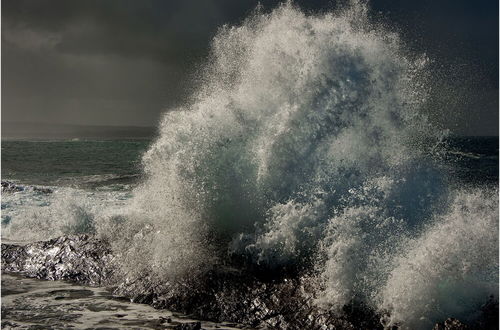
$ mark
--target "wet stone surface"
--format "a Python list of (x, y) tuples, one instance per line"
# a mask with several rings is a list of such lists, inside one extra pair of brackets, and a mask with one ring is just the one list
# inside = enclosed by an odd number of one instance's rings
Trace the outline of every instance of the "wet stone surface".
[(165, 310), (159, 310), (147, 305), (132, 303), (127, 300), (116, 297), (106, 290), (102, 288), (85, 287), (59, 281), (49, 281), (26, 278), (16, 274), (2, 273), (2, 304), (1, 308), (2, 316), (1, 325), (3, 329), (17, 328), (22, 329), (118, 329), (128, 328), (133, 329), (232, 329), (238, 326), (234, 324), (227, 325), (223, 323), (199, 322)]
[[(381, 316), (364, 304), (354, 302), (344, 307), (342, 313), (321, 309), (312, 303), (316, 286), (314, 278), (307, 275), (268, 281), (261, 280), (251, 274), (223, 267), (209, 271), (201, 275), (188, 278), (176, 284), (154, 281), (147, 274), (119, 281), (110, 281), (114, 274), (113, 256), (107, 243), (88, 235), (62, 237), (24, 245), (2, 244), (2, 271), (9, 274), (2, 277), (2, 328), (75, 328), (88, 329), (119, 328), (152, 329), (176, 328), (180, 329), (217, 328), (242, 328), (241, 323), (255, 328), (292, 329), (382, 329)], [(481, 309), (481, 316), (472, 329), (496, 329), (498, 324), (498, 301), (492, 297)], [(463, 329), (465, 325), (459, 321), (450, 319), (435, 325), (440, 329)], [(213, 321), (200, 323), (181, 315), (192, 315), (192, 318)], [(43, 281), (38, 279), (65, 280), (80, 284), (76, 285), (58, 281)], [(113, 294), (102, 288), (113, 283)], [(27, 279), (11, 273), (20, 274), (37, 279)], [(81, 285), (93, 285), (92, 289)], [(177, 312), (183, 314), (174, 314), (168, 310)]]

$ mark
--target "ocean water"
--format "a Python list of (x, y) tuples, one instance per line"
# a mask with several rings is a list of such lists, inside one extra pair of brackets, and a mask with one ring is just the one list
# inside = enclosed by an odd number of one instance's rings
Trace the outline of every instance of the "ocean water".
[(141, 160), (140, 156), (152, 141), (143, 139), (136, 140), (62, 140), (42, 141), (4, 140), (2, 144), (2, 177), (9, 180), (18, 181), (32, 185), (43, 185), (70, 186), (82, 187), (86, 185), (93, 187), (133, 183), (138, 179), (141, 173)]
[[(317, 277), (319, 284), (313, 300), (319, 307), (339, 311), (355, 299), (386, 315), (385, 325), (398, 324), (407, 329), (426, 329), (450, 316), (472, 322), (491, 294), (498, 300), (498, 139), (485, 137), (452, 137), (424, 115), (432, 72), (427, 71), (428, 57), (410, 52), (393, 29), (373, 21), (366, 6), (357, 2), (335, 13), (307, 14), (287, 3), (267, 14), (257, 11), (238, 26), (223, 26), (212, 41), (211, 53), (190, 96), (182, 106), (166, 111), (159, 125), (159, 136), (151, 141), (2, 142), (2, 180), (12, 180), (27, 187), (21, 191), (2, 194), (2, 238), (12, 240), (38, 240), (71, 233), (92, 232), (110, 241), (118, 256), (124, 278), (140, 278), (144, 273), (161, 282), (202, 273), (237, 260), (246, 260), (234, 265), (279, 276), (307, 272)], [(47, 194), (31, 187), (39, 184), (54, 190)]]
[[(42, 141), (2, 140), (2, 181), (16, 185), (21, 190), (13, 192), (4, 189), (2, 196), (2, 235), (4, 239), (26, 240), (31, 241), (55, 237), (54, 233), (48, 233), (57, 228), (50, 224), (56, 219), (48, 220), (44, 227), (48, 232), (43, 231), (36, 234), (30, 231), (25, 222), (39, 214), (45, 219), (50, 216), (66, 218), (70, 214), (70, 223), (81, 223), (93, 218), (91, 211), (85, 219), (86, 209), (108, 209), (124, 207), (133, 196), (133, 190), (138, 188), (145, 178), (141, 165), (141, 158), (153, 141), (142, 139), (138, 140), (67, 141), (63, 140)], [(445, 143), (448, 147), (442, 156), (442, 168), (449, 179), (449, 184), (457, 186), (481, 187), (491, 190), (498, 186), (498, 137), (449, 137)], [(49, 188), (51, 193), (40, 192), (37, 188)], [(23, 225), (18, 227), (15, 222), (19, 222)], [(74, 233), (72, 228), (66, 233)]]
[[(141, 178), (141, 155), (152, 141), (140, 139), (138, 140), (94, 140), (86, 141), (74, 140), (32, 141), (12, 140), (2, 141), (2, 181), (11, 183), (17, 186), (19, 191), (12, 193), (5, 191), (2, 196), (2, 237), (25, 241), (39, 240), (68, 233), (81, 233), (92, 229), (93, 215), (91, 211), (100, 208), (123, 207), (132, 196), (132, 189)], [(38, 217), (52, 217), (52, 220), (37, 222)], [(50, 189), (50, 193), (40, 192), (39, 187)], [(53, 221), (67, 221), (54, 226)], [(32, 229), (40, 227), (41, 231)]]

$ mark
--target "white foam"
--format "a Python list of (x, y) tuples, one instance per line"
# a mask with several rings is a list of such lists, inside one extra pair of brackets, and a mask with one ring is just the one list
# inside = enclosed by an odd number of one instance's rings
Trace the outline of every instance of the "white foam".
[(387, 281), (380, 292), (380, 308), (389, 310), (391, 323), (401, 322), (408, 329), (427, 329), (437, 322), (452, 316), (464, 321), (474, 320), (478, 315), (480, 308), (492, 294), (498, 300), (498, 190), (487, 192), (478, 190), (456, 192), (445, 214), (436, 216), (434, 223), (421, 234), (409, 240), (406, 247), (398, 255), (393, 268)]
[(206, 255), (219, 249), (211, 247), (228, 244), (238, 253), (245, 250), (261, 263), (268, 257), (274, 261), (295, 262), (320, 239), (331, 208), (352, 188), (359, 186), (370, 176), (404, 166), (420, 152), (413, 144), (421, 137), (434, 138), (424, 116), (416, 111), (425, 94), (418, 86), (416, 76), (423, 76), (426, 57), (408, 58), (402, 55), (401, 46), (396, 34), (369, 24), (364, 6), (356, 4), (339, 14), (307, 15), (288, 3), (267, 14), (257, 13), (237, 27), (222, 27), (213, 41), (210, 60), (201, 79), (202, 83), (185, 106), (170, 110), (164, 115), (160, 128), (161, 134), (143, 158), (147, 180), (137, 191), (135, 209), (142, 227), (154, 228), (148, 242), (141, 238), (156, 264), (162, 263), (168, 274), (186, 266), (184, 260), (216, 260), (221, 255)]
[(63, 187), (50, 187), (53, 193), (41, 193), (32, 189), (11, 193), (2, 193), (2, 239), (24, 242), (44, 240), (64, 235), (82, 233), (94, 231), (95, 219), (115, 209), (121, 209), (131, 197), (130, 192), (124, 191), (117, 192), (111, 191), (92, 191)]

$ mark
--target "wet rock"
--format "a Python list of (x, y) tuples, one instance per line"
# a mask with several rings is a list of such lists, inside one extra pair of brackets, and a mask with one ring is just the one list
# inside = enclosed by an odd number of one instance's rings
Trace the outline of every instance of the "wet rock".
[[(296, 329), (382, 329), (379, 316), (365, 306), (357, 305), (357, 311), (366, 318), (361, 323), (359, 315), (355, 318), (348, 314), (337, 315), (333, 312), (321, 310), (313, 304), (313, 294), (316, 284), (313, 277), (303, 276), (293, 279), (282, 279), (278, 281), (263, 282), (249, 274), (220, 268), (197, 278), (192, 278), (181, 283), (153, 283), (152, 279), (142, 278), (122, 283), (116, 290), (116, 294), (132, 297), (134, 301), (146, 302), (158, 308), (164, 308), (195, 316), (199, 318), (216, 322), (235, 322), (257, 328)], [(144, 292), (149, 292), (145, 297)]]
[[(226, 321), (258, 327), (284, 329), (325, 328), (356, 329), (356, 325), (361, 323), (347, 314), (338, 316), (328, 311), (320, 310), (312, 303), (316, 285), (314, 278), (305, 275), (294, 278), (274, 280), (262, 280), (247, 272), (242, 272), (222, 266), (197, 277), (189, 278), (173, 283), (151, 278), (145, 275), (135, 279), (128, 277), (120, 282), (113, 266), (114, 259), (108, 243), (88, 235), (81, 235), (57, 238), (44, 242), (33, 243), (24, 246), (2, 244), (2, 271), (21, 272), (26, 276), (54, 280), (68, 280), (82, 284), (102, 286), (112, 284), (116, 295), (128, 297), (133, 301), (188, 314), (203, 319), (219, 322)], [(378, 316), (367, 308), (362, 317), (377, 320)], [(382, 328), (381, 324), (371, 322), (372, 329)]]
[(458, 320), (453, 318), (449, 318), (444, 321), (444, 322), (436, 324), (433, 329), (434, 330), (465, 330), (469, 329), (469, 327)]
[(25, 190), (25, 188), (24, 186), (20, 186), (8, 181), (1, 181), (1, 190), (2, 192), (11, 193), (23, 191)]
[(172, 323), (172, 319), (169, 317), (160, 317), (159, 319), (160, 323)]
[(88, 235), (72, 236), (62, 237), (42, 242), (38, 242), (26, 245), (2, 244), (2, 271), (9, 272), (20, 272), (29, 277), (53, 280), (68, 280), (82, 284), (93, 285), (106, 285), (109, 281), (113, 273), (112, 261), (113, 257), (108, 244)]
[(43, 187), (38, 187), (34, 186), (32, 187), (33, 191), (46, 194), (52, 193), (53, 191), (52, 189)]
[(32, 191), (40, 193), (48, 194), (53, 192), (52, 189), (44, 187), (31, 186), (27, 186), (19, 185), (9, 181), (1, 181), (1, 191), (5, 193), (14, 193), (24, 191)]
[[(134, 279), (128, 277), (121, 282), (115, 275), (111, 250), (108, 243), (88, 235), (81, 235), (57, 238), (44, 242), (31, 243), (25, 246), (2, 244), (2, 271), (20, 272), (27, 276), (52, 280), (68, 280), (82, 284), (103, 286), (111, 284), (115, 285), (114, 294), (130, 298), (133, 301), (188, 314), (198, 318), (219, 322), (234, 322), (256, 327), (283, 329), (317, 329), (321, 328), (356, 329), (359, 322), (348, 315), (336, 315), (328, 311), (319, 310), (312, 302), (316, 284), (313, 277), (303, 275), (292, 279), (262, 280), (247, 272), (241, 272), (221, 266), (200, 276), (171, 283), (151, 278), (146, 275)], [(366, 309), (363, 316), (370, 320), (379, 318), (372, 310)], [(372, 323), (371, 329), (382, 329), (380, 323)]]
[(174, 329), (179, 330), (197, 330), (201, 329), (201, 322), (191, 322), (187, 323), (183, 323), (175, 326)]
[[(54, 280), (68, 280), (82, 284), (104, 286), (113, 284), (114, 294), (126, 297), (133, 301), (190, 315), (196, 318), (218, 322), (233, 322), (253, 327), (283, 329), (383, 329), (382, 316), (360, 302), (354, 302), (344, 307), (341, 313), (320, 309), (314, 304), (315, 294), (319, 284), (314, 277), (307, 274), (299, 274), (286, 278), (264, 279), (250, 272), (245, 272), (219, 265), (212, 270), (204, 274), (172, 282), (165, 281), (142, 274), (135, 278), (120, 275), (113, 265), (115, 260), (108, 243), (88, 235), (81, 235), (57, 238), (44, 242), (33, 243), (24, 246), (2, 244), (2, 271), (21, 272), (26, 276)], [(498, 301), (493, 299), (483, 306), (483, 319), (473, 328), (486, 329), (498, 325)], [(437, 330), (467, 329), (466, 325), (455, 319), (448, 319), (433, 328)], [(160, 324), (170, 323), (168, 319), (159, 319)]]

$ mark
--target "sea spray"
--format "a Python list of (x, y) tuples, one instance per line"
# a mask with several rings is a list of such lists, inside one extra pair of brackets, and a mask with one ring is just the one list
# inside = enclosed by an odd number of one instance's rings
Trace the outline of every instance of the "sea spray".
[[(211, 56), (202, 79), (203, 83), (184, 107), (172, 109), (164, 115), (160, 128), (161, 134), (143, 158), (147, 180), (137, 191), (135, 208), (146, 225), (154, 228), (156, 260), (170, 260), (165, 263), (166, 274), (186, 265), (185, 258), (196, 260), (208, 250), (215, 253), (212, 258), (224, 258), (226, 251), (221, 246), (232, 246), (230, 253), (249, 254), (256, 262), (274, 267), (284, 264), (296, 264), (312, 256), (331, 212), (342, 207), (342, 201), (350, 190), (360, 186), (370, 177), (386, 173), (411, 171), (409, 163), (423, 151), (418, 146), (424, 136), (432, 146), (438, 140), (421, 114), (417, 111), (425, 96), (425, 91), (418, 87), (424, 74), (426, 58), (420, 56), (410, 59), (402, 55), (402, 49), (397, 35), (380, 29), (371, 29), (364, 5), (356, 4), (339, 14), (308, 15), (286, 3), (268, 14), (256, 13), (238, 27), (223, 26), (213, 41)], [(156, 247), (157, 242), (178, 241), (180, 245), (163, 250)]]
[[(401, 259), (418, 252), (415, 241), (439, 237), (430, 233), (453, 207), (454, 194), (439, 164), (440, 141), (444, 133), (431, 125), (420, 111), (426, 100), (427, 58), (406, 52), (397, 34), (368, 20), (366, 5), (355, 3), (339, 13), (306, 15), (288, 2), (267, 14), (256, 13), (238, 26), (223, 26), (213, 40), (211, 54), (199, 87), (185, 106), (166, 112), (161, 123), (161, 134), (143, 158), (147, 179), (137, 191), (137, 214), (150, 230), (148, 238), (140, 237), (159, 277), (167, 279), (203, 271), (226, 261), (228, 254), (243, 256), (258, 266), (275, 270), (309, 267), (317, 271), (324, 284), (318, 295), (318, 305), (341, 310), (343, 305), (359, 299), (375, 310), (394, 316), (387, 322), (419, 327), (431, 324), (419, 321), (423, 316), (430, 322), (440, 321), (445, 315), (460, 317), (477, 308), (470, 304), (459, 310), (450, 306), (457, 297), (451, 292), (437, 300), (416, 285), (397, 294), (390, 290), (392, 282), (403, 283), (414, 276)], [(495, 290), (498, 273), (493, 271), (481, 286), (473, 301), (486, 301)], [(493, 201), (486, 228), (495, 233), (498, 220)], [(491, 252), (482, 263), (495, 269), (496, 259)], [(457, 254), (454, 249), (441, 249), (442, 261)], [(437, 284), (445, 272), (436, 271), (432, 277)], [(496, 246), (490, 237), (485, 244), (494, 250)], [(425, 273), (426, 268), (416, 268), (414, 272)], [(468, 276), (468, 281), (479, 281), (478, 277)], [(467, 286), (468, 282), (459, 280), (457, 285)], [(455, 237), (454, 245), (460, 245), (460, 237)], [(449, 267), (444, 263), (433, 268)], [(135, 248), (124, 253), (137, 253)]]
[[(36, 187), (25, 186), (22, 190), (14, 192), (2, 191), (2, 238), (18, 241), (39, 241), (70, 234), (95, 233), (95, 222), (114, 210), (123, 209), (130, 194), (126, 191), (88, 191), (67, 187)], [(50, 189), (50, 193), (43, 192)]]

